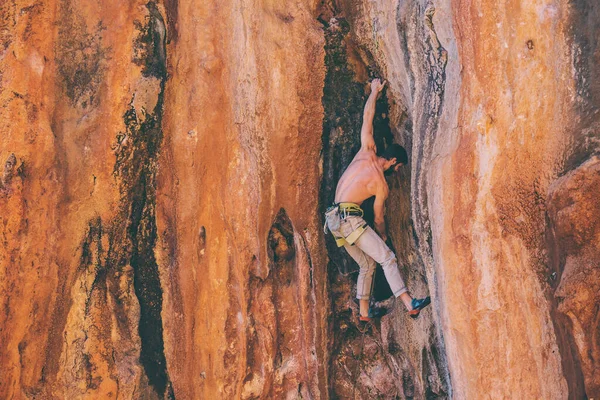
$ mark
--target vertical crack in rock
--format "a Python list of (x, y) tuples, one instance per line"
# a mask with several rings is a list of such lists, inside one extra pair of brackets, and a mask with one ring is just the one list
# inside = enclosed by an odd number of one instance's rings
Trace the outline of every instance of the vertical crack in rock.
[(274, 263), (275, 273), (277, 282), (281, 284), (289, 285), (293, 271), (289, 269), (291, 266), (287, 262), (292, 260), (295, 256), (295, 251), (293, 237), (293, 228), (290, 220), (286, 213), (285, 209), (281, 209), (278, 213), (271, 227), (268, 237), (268, 252), (270, 260)]
[[(447, 54), (437, 38), (432, 20), (434, 9), (428, 2), (424, 8), (421, 4), (406, 5), (396, 19), (399, 40), (399, 53), (404, 55), (407, 77), (406, 82), (410, 85), (412, 118), (406, 119), (408, 111), (399, 99), (394, 98), (394, 114), (398, 124), (390, 130), (386, 98), (379, 100), (374, 127), (375, 137), (379, 152), (393, 139), (392, 131), (402, 136), (400, 142), (412, 149), (411, 184), (395, 177), (390, 184), (393, 190), (398, 183), (403, 190), (411, 191), (411, 198), (405, 197), (406, 204), (394, 204), (392, 208), (398, 214), (387, 216), (390, 229), (401, 229), (399, 262), (411, 267), (400, 268), (410, 288), (420, 290), (426, 285), (425, 270), (430, 281), (429, 290), (435, 290), (432, 248), (432, 238), (426, 192), (427, 188), (426, 171), (430, 163), (443, 103)], [(329, 276), (334, 311), (330, 369), (331, 396), (350, 397), (355, 390), (363, 395), (414, 397), (445, 398), (450, 396), (450, 380), (441, 329), (430, 319), (426, 329), (401, 328), (397, 313), (382, 321), (382, 329), (391, 330), (384, 340), (394, 352), (383, 350), (377, 332), (365, 337), (365, 350), (375, 346), (379, 351), (360, 357), (361, 337), (355, 327), (350, 310), (355, 307), (351, 301), (356, 275), (340, 281), (338, 271), (347, 275), (357, 269), (344, 250), (339, 250), (329, 236), (325, 238), (330, 259)], [(391, 76), (389, 63), (379, 44), (379, 23), (372, 10), (344, 1), (330, 2), (323, 6), (319, 18), (324, 27), (326, 43), (325, 65), (327, 69), (323, 98), (325, 114), (323, 129), (323, 180), (321, 188), (321, 212), (332, 202), (338, 179), (360, 146), (360, 130), (365, 99), (363, 87), (356, 80), (367, 80), (368, 72), (385, 71)], [(406, 335), (427, 334), (424, 346), (406, 342)], [(375, 294), (382, 294), (387, 283), (381, 275), (374, 281), (382, 283)], [(367, 220), (372, 217), (372, 202), (363, 203)], [(357, 369), (359, 377), (348, 373)], [(413, 222), (409, 216), (412, 210)]]
[[(114, 149), (116, 160), (113, 172), (117, 181), (120, 195), (119, 206), (112, 220), (104, 221), (97, 217), (90, 220), (88, 231), (82, 242), (82, 255), (77, 273), (71, 278), (64, 274), (57, 292), (70, 292), (69, 307), (65, 307), (61, 300), (53, 318), (51, 332), (64, 332), (64, 337), (50, 337), (40, 385), (45, 385), (46, 395), (50, 395), (55, 378), (67, 397), (95, 396), (104, 398), (113, 396), (153, 398), (174, 398), (168, 374), (164, 349), (162, 317), (162, 291), (155, 251), (157, 239), (156, 212), (156, 178), (157, 160), (162, 138), (163, 99), (166, 80), (166, 31), (163, 19), (155, 3), (150, 1), (146, 6), (147, 14), (144, 23), (136, 23), (138, 34), (134, 46), (133, 62), (141, 68), (142, 76), (135, 82), (132, 101), (123, 116), (126, 131), (118, 134)], [(55, 51), (60, 81), (72, 107), (83, 108), (96, 107), (100, 99), (98, 89), (104, 80), (106, 52), (102, 44), (103, 24), (99, 23), (93, 34), (89, 34), (83, 17), (77, 14), (68, 0), (60, 3), (60, 13), (65, 23), (60, 25)]]
[(140, 362), (144, 368), (150, 384), (160, 397), (174, 398), (168, 374), (164, 349), (162, 318), (162, 291), (158, 267), (154, 252), (157, 240), (156, 211), (156, 177), (157, 159), (162, 139), (162, 121), (165, 83), (167, 78), (166, 61), (166, 30), (163, 18), (154, 2), (148, 2), (147, 7), (149, 13), (144, 24), (137, 22), (136, 26), (140, 33), (135, 44), (134, 62), (142, 67), (142, 72), (145, 78), (158, 80), (159, 86), (158, 97), (154, 109), (148, 110), (142, 107), (137, 111), (133, 99), (129, 110), (124, 115), (126, 131), (118, 136), (117, 160), (115, 166), (115, 174), (120, 179), (122, 199), (123, 217), (126, 222), (127, 253), (118, 263), (128, 262), (133, 269), (134, 286), (140, 307), (139, 333), (141, 342)]
[[(320, 20), (324, 27), (326, 43), (325, 64), (327, 68), (322, 102), (324, 107), (323, 136), (322, 140), (324, 165), (320, 194), (320, 209), (322, 213), (333, 203), (337, 183), (343, 172), (360, 148), (360, 131), (362, 124), (363, 109), (366, 101), (364, 85), (357, 82), (348, 55), (350, 25), (344, 18), (330, 14), (321, 14)], [(387, 117), (387, 103), (385, 97), (381, 96), (377, 103), (374, 124), (375, 139), (377, 147), (381, 151), (392, 141), (392, 137)], [(328, 237), (327, 244), (328, 253), (339, 271), (344, 275), (357, 270), (353, 260)], [(372, 203), (365, 203), (365, 209), (372, 217)], [(356, 59), (352, 62), (362, 64), (362, 60)], [(362, 68), (368, 68), (363, 63)]]
[[(333, 202), (337, 181), (360, 147), (360, 132), (365, 101), (365, 85), (368, 77), (377, 74), (378, 68), (369, 50), (356, 47), (351, 38), (351, 23), (341, 16), (333, 4), (323, 8), (318, 20), (323, 24), (326, 43), (325, 65), (327, 69), (322, 102), (325, 110), (323, 126), (323, 177), (320, 195), (320, 208), (322, 213)], [(326, 235), (326, 241), (330, 264), (328, 268), (333, 314), (331, 331), (333, 331), (330, 367), (330, 397), (352, 397), (353, 393), (358, 395), (391, 397), (410, 394), (415, 390), (411, 383), (405, 388), (398, 384), (404, 375), (412, 383), (415, 370), (405, 361), (398, 371), (398, 360), (404, 357), (401, 351), (395, 354), (388, 354), (374, 332), (363, 337), (356, 328), (351, 309), (355, 304), (350, 300), (354, 297), (357, 266), (344, 250), (337, 247), (330, 235)], [(388, 118), (388, 106), (386, 96), (381, 96), (377, 103), (374, 124), (375, 141), (380, 152), (393, 140)], [(375, 292), (384, 298), (386, 292), (391, 295), (382, 274), (377, 274)], [(365, 219), (372, 224), (373, 218), (373, 200), (364, 201)], [(341, 279), (340, 273), (348, 277)], [(365, 352), (361, 357), (361, 347)], [(362, 85), (358, 79), (365, 80)]]
[[(325, 45), (325, 59), (326, 73), (322, 101), (324, 109), (323, 134), (323, 175), (320, 193), (320, 202), (321, 214), (333, 202), (337, 181), (360, 147), (360, 138), (359, 131), (362, 121), (362, 111), (366, 100), (363, 87), (354, 80), (354, 73), (349, 65), (345, 42), (350, 30), (349, 22), (334, 14), (334, 8), (324, 11), (319, 18), (324, 27)], [(356, 370), (356, 361), (352, 357), (348, 357), (353, 343), (359, 343), (358, 330), (351, 324), (352, 315), (346, 304), (352, 289), (352, 281), (356, 274), (352, 274), (344, 279), (340, 279), (340, 273), (346, 275), (357, 270), (355, 264), (344, 250), (337, 247), (330, 235), (326, 235), (326, 243), (329, 257), (328, 274), (332, 303), (332, 314), (329, 331), (334, 333), (331, 338), (329, 371), (330, 393), (331, 398), (344, 397), (351, 398), (354, 382), (347, 372)]]
[(161, 104), (157, 104), (156, 110), (160, 110), (162, 118), (162, 99), (167, 70), (166, 57), (166, 29), (163, 17), (157, 7), (156, 3), (150, 1), (146, 6), (149, 12), (149, 15), (144, 23), (136, 20), (135, 25), (140, 33), (136, 41), (134, 48), (134, 62), (138, 65), (142, 67), (142, 71), (145, 76), (151, 76), (160, 80), (161, 84)]
[[(422, 377), (439, 376), (445, 376), (447, 373), (447, 363), (444, 349), (440, 349), (440, 342), (435, 336), (435, 330), (431, 330), (430, 335), (429, 342), (432, 346), (422, 349)], [(431, 379), (425, 379), (425, 389), (424, 394), (426, 399), (436, 399), (449, 397), (447, 386), (449, 382), (447, 381)]]

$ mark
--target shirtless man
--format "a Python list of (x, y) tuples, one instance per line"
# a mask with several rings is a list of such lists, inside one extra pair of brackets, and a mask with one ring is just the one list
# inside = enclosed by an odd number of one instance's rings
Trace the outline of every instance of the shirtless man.
[[(387, 238), (384, 216), (384, 204), (390, 190), (383, 174), (397, 171), (403, 165), (407, 163), (407, 155), (404, 148), (396, 144), (389, 146), (381, 157), (377, 156), (373, 133), (373, 121), (377, 97), (386, 83), (378, 79), (371, 81), (371, 93), (365, 106), (361, 136), (361, 148), (343, 174), (338, 183), (335, 196), (335, 205), (329, 209), (326, 215), (327, 223), (339, 246), (343, 246), (360, 267), (357, 284), (357, 296), (360, 306), (360, 321), (369, 321), (374, 315), (369, 312), (369, 302), (376, 263), (381, 264), (387, 280), (394, 295), (402, 300), (412, 318), (416, 318), (422, 309), (430, 303), (429, 297), (422, 299), (413, 299), (409, 294), (400, 274), (395, 255), (386, 244)], [(376, 232), (367, 225), (362, 217), (363, 213), (360, 205), (368, 198), (375, 196), (374, 209)]]

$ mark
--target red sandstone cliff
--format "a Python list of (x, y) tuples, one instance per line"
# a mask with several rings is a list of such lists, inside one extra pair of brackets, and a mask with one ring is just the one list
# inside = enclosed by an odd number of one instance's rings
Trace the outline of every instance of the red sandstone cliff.
[[(600, 228), (599, 41), (600, 8), (593, 0), (499, 1), (233, 1), (106, 2), (9, 0), (0, 3), (0, 206), (0, 398), (413, 398), (592, 398), (600, 396)], [(389, 182), (388, 226), (404, 275), (413, 294), (433, 296), (432, 306), (415, 322), (398, 305), (364, 336), (356, 328), (352, 296), (356, 265), (322, 233), (322, 212), (333, 199), (336, 181), (357, 150), (367, 80), (374, 76), (384, 76), (390, 84), (378, 104), (375, 127), (378, 149), (394, 140), (408, 148), (412, 165)]]

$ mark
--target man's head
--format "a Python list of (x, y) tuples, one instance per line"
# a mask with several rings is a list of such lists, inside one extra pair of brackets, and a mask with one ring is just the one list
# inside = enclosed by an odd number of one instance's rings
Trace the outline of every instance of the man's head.
[(398, 171), (399, 167), (408, 163), (408, 158), (406, 150), (401, 146), (397, 144), (392, 144), (386, 148), (381, 157), (386, 160), (383, 166), (384, 171), (390, 173)]

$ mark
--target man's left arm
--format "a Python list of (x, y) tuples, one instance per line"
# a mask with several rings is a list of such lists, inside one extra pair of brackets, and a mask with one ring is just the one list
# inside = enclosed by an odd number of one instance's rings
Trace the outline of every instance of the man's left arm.
[(361, 150), (370, 151), (376, 151), (376, 147), (373, 135), (373, 120), (375, 115), (376, 103), (378, 95), (382, 90), (386, 82), (379, 79), (374, 79), (371, 83), (371, 92), (364, 108), (363, 118), (363, 122), (361, 130)]

